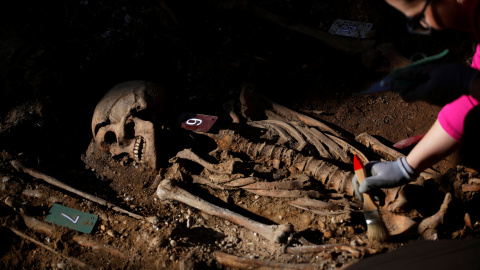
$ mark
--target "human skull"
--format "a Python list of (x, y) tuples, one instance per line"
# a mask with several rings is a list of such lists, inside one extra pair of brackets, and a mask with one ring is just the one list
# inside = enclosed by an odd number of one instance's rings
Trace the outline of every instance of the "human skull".
[(94, 112), (91, 126), (94, 139), (98, 147), (106, 152), (108, 152), (115, 158), (122, 158), (126, 157), (138, 163), (143, 163), (153, 169), (157, 169), (157, 147), (155, 139), (155, 131), (154, 126), (155, 120), (163, 117), (166, 101), (166, 95), (164, 90), (153, 83), (145, 81), (138, 80), (125, 82), (114, 86), (100, 101), (97, 105)]

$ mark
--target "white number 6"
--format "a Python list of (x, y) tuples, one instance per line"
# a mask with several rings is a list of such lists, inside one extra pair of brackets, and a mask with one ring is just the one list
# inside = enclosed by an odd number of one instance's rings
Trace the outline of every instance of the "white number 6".
[(187, 125), (197, 125), (197, 126), (201, 125), (203, 121), (200, 119), (194, 118), (190, 118), (192, 119), (188, 119), (186, 122)]

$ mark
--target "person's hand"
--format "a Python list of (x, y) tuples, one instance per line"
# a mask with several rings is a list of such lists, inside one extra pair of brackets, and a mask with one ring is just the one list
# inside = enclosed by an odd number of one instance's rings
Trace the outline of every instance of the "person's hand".
[(368, 175), (360, 185), (356, 176), (353, 177), (352, 182), (357, 198), (363, 202), (363, 193), (369, 193), (375, 200), (379, 201), (381, 205), (383, 205), (384, 195), (380, 188), (392, 188), (407, 184), (413, 179), (415, 174), (414, 171), (407, 162), (405, 156), (396, 160), (397, 161), (390, 161), (386, 162), (374, 161), (367, 163), (364, 167)]
[(475, 69), (464, 64), (456, 63), (450, 63), (436, 64), (433, 63), (429, 64), (402, 68), (394, 70), (391, 74), (392, 80), (392, 90), (398, 92), (405, 101), (409, 102), (418, 100), (422, 100), (433, 104), (444, 105), (454, 100), (464, 94), (469, 94), (473, 83), (479, 72)]

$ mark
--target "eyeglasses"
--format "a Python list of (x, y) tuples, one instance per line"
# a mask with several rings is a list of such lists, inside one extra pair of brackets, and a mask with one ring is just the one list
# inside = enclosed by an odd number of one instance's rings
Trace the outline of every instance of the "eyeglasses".
[(430, 34), (432, 30), (432, 28), (426, 21), (424, 17), (424, 13), (426, 9), (430, 2), (430, 0), (425, 1), (425, 5), (422, 10), (419, 14), (412, 17), (408, 18), (407, 25), (408, 31), (411, 33), (426, 35)]

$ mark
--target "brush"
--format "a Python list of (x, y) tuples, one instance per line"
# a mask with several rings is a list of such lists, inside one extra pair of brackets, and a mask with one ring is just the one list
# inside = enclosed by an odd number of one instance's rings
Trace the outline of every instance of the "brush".
[[(366, 221), (367, 227), (367, 237), (372, 240), (383, 242), (388, 238), (388, 231), (382, 219), (377, 205), (372, 199), (369, 194), (363, 193), (364, 202), (363, 206), (363, 210)], [(361, 161), (360, 161), (356, 155), (354, 155), (354, 162), (353, 160), (355, 174), (358, 180), (360, 185), (366, 177), (366, 172)]]

